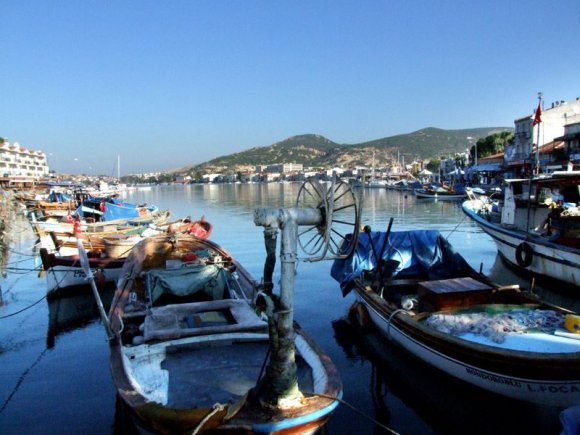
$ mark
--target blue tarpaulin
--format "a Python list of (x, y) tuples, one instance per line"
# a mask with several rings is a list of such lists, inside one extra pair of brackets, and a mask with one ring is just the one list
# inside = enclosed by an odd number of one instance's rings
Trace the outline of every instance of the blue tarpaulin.
[[(391, 232), (383, 252), (382, 259), (391, 265), (391, 276), (400, 277), (421, 275), (430, 280), (445, 279), (463, 276), (474, 271), (464, 258), (458, 254), (442, 235), (437, 230), (418, 230), (412, 231)], [(371, 232), (370, 236), (366, 233), (360, 234), (356, 251), (350, 258), (343, 260), (335, 260), (331, 270), (331, 276), (340, 283), (343, 294), (347, 294), (353, 281), (361, 276), (364, 271), (369, 271), (376, 268), (377, 262), (372, 249), (379, 256), (384, 244), (386, 232)]]

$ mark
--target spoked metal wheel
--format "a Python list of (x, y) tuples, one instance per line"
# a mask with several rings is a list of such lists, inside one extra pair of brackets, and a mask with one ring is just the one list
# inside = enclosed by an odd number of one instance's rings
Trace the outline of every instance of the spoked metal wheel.
[(303, 229), (299, 230), (298, 237), (299, 244), (304, 253), (312, 257), (307, 261), (317, 261), (327, 257), (328, 252), (332, 258), (345, 258), (351, 255), (356, 247), (360, 226), (360, 209), (355, 195), (349, 184), (342, 181), (335, 181), (330, 185), (324, 185), (312, 180), (307, 180), (300, 188), (296, 204), (297, 208), (316, 208), (320, 210), (322, 220), (316, 225), (308, 226)]
[(302, 250), (306, 254), (312, 256), (319, 255), (323, 249), (322, 257), (324, 256), (329, 237), (327, 229), (329, 225), (326, 212), (328, 208), (326, 193), (318, 182), (313, 180), (307, 180), (302, 185), (299, 190), (296, 202), (296, 208), (312, 208), (319, 209), (323, 215), (320, 224), (308, 226), (299, 229), (298, 236), (298, 242)]
[(345, 258), (351, 255), (356, 247), (359, 235), (361, 218), (360, 209), (357, 199), (350, 185), (342, 181), (336, 181), (332, 186), (327, 189), (326, 195), (329, 206), (332, 211), (329, 228), (328, 248), (333, 258)]

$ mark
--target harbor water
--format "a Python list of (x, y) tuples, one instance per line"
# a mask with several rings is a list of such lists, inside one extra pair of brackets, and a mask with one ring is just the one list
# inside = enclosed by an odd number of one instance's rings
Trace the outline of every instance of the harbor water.
[[(35, 238), (28, 222), (23, 217), (14, 223), (14, 239), (4, 276), (0, 277), (0, 286), (3, 303), (0, 307), (0, 434), (133, 434), (133, 428), (119, 405), (110, 373), (106, 337), (90, 292), (46, 301), (46, 279), (40, 272), (40, 262), (34, 247)], [(322, 432), (328, 434), (371, 434), (390, 433), (376, 422), (402, 434), (506, 433), (559, 434), (561, 427), (556, 409), (525, 404), (498, 396), (464, 384), (420, 362), (371, 332), (363, 333), (348, 322), (346, 313), (354, 300), (352, 294), (343, 298), (338, 285), (330, 276), (331, 261), (298, 263), (295, 296), (295, 319), (310, 333), (336, 364), (343, 380), (344, 400)], [(265, 207), (293, 207), (301, 184), (272, 184), (173, 185), (133, 191), (124, 195), (126, 202), (152, 204), (171, 211), (174, 218), (205, 216), (214, 226), (211, 238), (224, 247), (257, 279), (261, 279), (265, 257), (263, 229), (253, 224), (254, 209)], [(497, 257), (494, 242), (463, 214), (459, 202), (416, 199), (411, 192), (364, 189), (363, 223), (375, 230), (386, 230), (390, 218), (394, 218), (392, 230), (438, 229), (473, 267), (489, 274), (499, 283), (529, 285), (527, 280), (513, 274)], [(580, 312), (579, 298), (552, 288), (535, 285), (534, 291), (551, 302)]]

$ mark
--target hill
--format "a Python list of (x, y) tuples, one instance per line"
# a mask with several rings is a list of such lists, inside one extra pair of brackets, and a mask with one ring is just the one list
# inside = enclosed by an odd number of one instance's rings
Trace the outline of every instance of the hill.
[(300, 163), (307, 167), (370, 166), (374, 149), (377, 167), (394, 162), (399, 158), (409, 163), (413, 160), (436, 158), (464, 151), (474, 145), (477, 140), (497, 132), (514, 130), (508, 127), (499, 127), (447, 130), (429, 127), (407, 134), (393, 136), (357, 144), (338, 144), (320, 135), (308, 134), (294, 136), (265, 147), (255, 147), (248, 150), (226, 156), (222, 156), (198, 165), (183, 168), (178, 172), (218, 172), (226, 170), (238, 171), (253, 168), (254, 166), (281, 163)]

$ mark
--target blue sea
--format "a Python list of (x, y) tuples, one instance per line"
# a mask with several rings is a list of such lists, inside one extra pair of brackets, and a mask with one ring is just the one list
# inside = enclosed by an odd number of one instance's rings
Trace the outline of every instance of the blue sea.
[[(3, 304), (0, 308), (0, 434), (125, 434), (134, 431), (119, 408), (109, 368), (107, 340), (90, 293), (47, 301), (45, 277), (39, 275), (40, 262), (35, 249), (35, 238), (28, 222), (22, 217), (13, 223), (15, 235), (5, 273), (0, 279)], [(515, 434), (558, 434), (561, 430), (557, 409), (523, 404), (494, 395), (464, 384), (429, 367), (371, 333), (361, 333), (347, 322), (347, 312), (354, 300), (352, 295), (343, 298), (338, 285), (330, 276), (331, 261), (298, 263), (295, 292), (295, 318), (315, 339), (337, 365), (343, 380), (344, 400), (322, 432), (328, 434), (369, 434), (390, 433), (375, 422), (402, 434)], [(231, 252), (257, 280), (261, 278), (265, 257), (263, 229), (254, 225), (253, 216), (255, 208), (294, 207), (300, 184), (272, 184), (172, 185), (132, 191), (123, 196), (127, 202), (152, 205), (171, 210), (174, 218), (205, 216), (214, 226), (211, 238)], [(369, 189), (363, 191), (364, 203), (362, 223), (376, 230), (385, 230), (393, 217), (392, 231), (415, 229), (438, 229), (475, 269), (492, 274), (494, 280), (504, 284), (519, 283), (525, 286), (530, 283), (509, 271), (497, 256), (494, 242), (462, 213), (459, 202), (416, 199), (410, 192)], [(536, 287), (536, 291), (553, 303), (579, 310), (579, 300), (548, 288)]]

